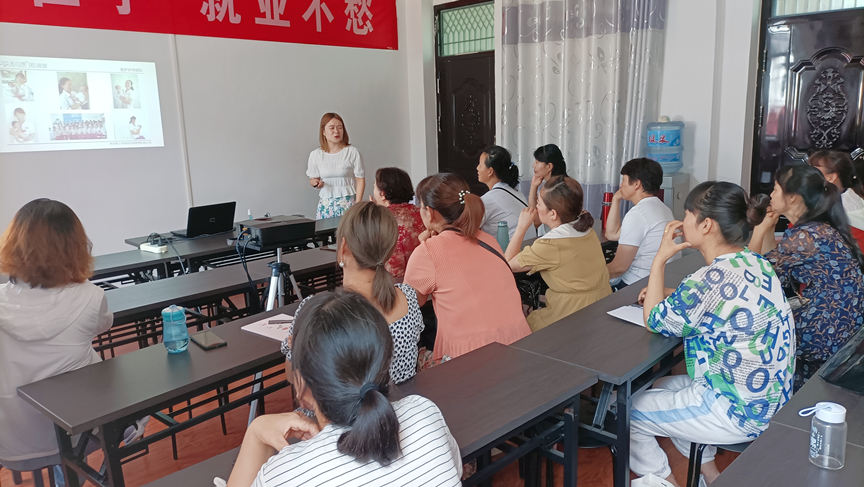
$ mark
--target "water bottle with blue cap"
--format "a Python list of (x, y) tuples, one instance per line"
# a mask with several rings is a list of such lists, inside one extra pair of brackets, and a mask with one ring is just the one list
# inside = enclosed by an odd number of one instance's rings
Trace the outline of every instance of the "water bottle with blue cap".
[(187, 350), (189, 341), (188, 331), (186, 321), (185, 308), (173, 304), (162, 310), (163, 328), (163, 343), (168, 353), (181, 353)]

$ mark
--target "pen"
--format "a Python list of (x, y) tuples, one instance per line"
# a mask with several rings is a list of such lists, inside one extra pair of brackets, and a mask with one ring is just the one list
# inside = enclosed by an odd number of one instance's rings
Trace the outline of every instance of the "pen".
[(288, 324), (293, 322), (293, 319), (290, 319), (286, 320), (268, 320), (268, 324)]

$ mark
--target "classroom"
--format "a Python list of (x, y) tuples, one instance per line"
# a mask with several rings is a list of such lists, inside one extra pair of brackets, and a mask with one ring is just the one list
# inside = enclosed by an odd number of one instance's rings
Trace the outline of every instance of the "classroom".
[(864, 485), (864, 10), (862, 0), (150, 0), (18, 0), (0, 9), (0, 486), (542, 485), (597, 486)]

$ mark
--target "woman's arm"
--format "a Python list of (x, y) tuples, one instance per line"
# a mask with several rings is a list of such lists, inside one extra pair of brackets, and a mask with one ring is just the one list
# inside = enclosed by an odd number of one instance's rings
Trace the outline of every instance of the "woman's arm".
[(363, 194), (365, 189), (365, 177), (355, 177), (355, 191), (356, 195), (355, 202), (359, 202), (362, 201)]
[[(536, 210), (537, 207), (538, 189), (543, 180), (544, 179), (535, 175), (532, 178), (528, 198), (528, 208), (531, 209)], [(533, 221), (535, 228), (539, 227), (541, 223), (535, 210)]]
[(764, 255), (777, 247), (777, 242), (774, 236), (774, 230), (779, 219), (779, 213), (769, 209), (765, 217), (761, 223), (755, 227), (748, 246), (750, 250), (758, 254)]
[(660, 247), (652, 263), (648, 285), (646, 289), (643, 304), (643, 320), (648, 324), (649, 317), (653, 308), (666, 298), (665, 277), (665, 268), (667, 261), (680, 251), (691, 246), (690, 242), (685, 242), (678, 244), (673, 240), (677, 237), (683, 237), (682, 229), (684, 224), (680, 221), (672, 221), (666, 225)]
[(238, 456), (227, 483), (228, 487), (246, 487), (251, 486), (258, 472), (267, 460), (277, 452), (288, 445), (287, 438), (296, 438), (304, 440), (314, 437), (319, 431), (318, 424), (301, 414), (294, 412), (287, 413), (266, 415), (256, 418), (247, 429)]
[(522, 210), (519, 217), (516, 228), (507, 248), (504, 252), (504, 256), (513, 272), (526, 272), (532, 268), (526, 266), (522, 266), (518, 261), (518, 254), (520, 253), (525, 235), (530, 227), (533, 225), (535, 216), (537, 212), (535, 208), (528, 208)]

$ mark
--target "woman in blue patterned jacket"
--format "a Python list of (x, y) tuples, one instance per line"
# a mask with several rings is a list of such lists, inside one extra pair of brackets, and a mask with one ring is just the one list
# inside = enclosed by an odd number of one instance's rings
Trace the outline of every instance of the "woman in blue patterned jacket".
[[(750, 247), (753, 251), (763, 254), (772, 263), (784, 285), (792, 288), (798, 295), (799, 300), (792, 300), (798, 346), (796, 362), (795, 387), (796, 391), (858, 330), (864, 321), (864, 259), (856, 242), (851, 235), (847, 219), (837, 188), (826, 180), (819, 170), (810, 166), (787, 166), (778, 171), (771, 199), (771, 209), (762, 224), (755, 228)], [(793, 224), (778, 243), (775, 239), (773, 230), (781, 213)]]

